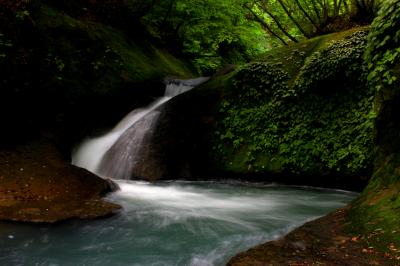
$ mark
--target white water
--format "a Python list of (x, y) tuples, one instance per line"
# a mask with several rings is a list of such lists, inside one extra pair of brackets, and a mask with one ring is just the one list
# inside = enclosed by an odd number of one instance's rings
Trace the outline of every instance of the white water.
[[(129, 178), (133, 167), (140, 159), (138, 153), (147, 133), (156, 123), (157, 115), (157, 108), (172, 98), (195, 87), (208, 80), (205, 76), (200, 78), (185, 80), (172, 80), (167, 83), (164, 97), (161, 97), (145, 108), (136, 109), (130, 113), (124, 118), (108, 133), (100, 137), (84, 140), (73, 153), (72, 158), (72, 164), (86, 169), (101, 176), (105, 175), (110, 178)], [(117, 148), (118, 152), (115, 156), (119, 157), (117, 161), (119, 165), (108, 171), (102, 170), (102, 161), (105, 155), (128, 129), (133, 134), (128, 137), (129, 143), (122, 143)]]
[(253, 246), (278, 237), (307, 221), (318, 217), (343, 206), (357, 195), (340, 191), (276, 186), (252, 185), (243, 183), (233, 184), (226, 184), (211, 182), (173, 182), (151, 183), (123, 180), (117, 182), (122, 190), (109, 195), (108, 199), (123, 205), (123, 212), (111, 218), (88, 222), (80, 221), (69, 222), (53, 226), (48, 225), (0, 224), (0, 265), (137, 265), (144, 266), (153, 265), (198, 266), (225, 265), (230, 257)]

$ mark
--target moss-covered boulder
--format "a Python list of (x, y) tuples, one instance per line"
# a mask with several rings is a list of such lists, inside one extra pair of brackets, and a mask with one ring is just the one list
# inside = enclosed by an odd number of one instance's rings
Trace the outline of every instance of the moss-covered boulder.
[(199, 145), (207, 148), (210, 166), (203, 170), (214, 174), (256, 178), (260, 180), (359, 189), (364, 186), (372, 171), (373, 133), (375, 114), (372, 110), (373, 92), (367, 85), (367, 71), (363, 58), (366, 46), (367, 28), (358, 28), (346, 32), (324, 36), (291, 46), (274, 50), (266, 54), (263, 59), (243, 66), (228, 74), (217, 77), (202, 88), (204, 92), (213, 90), (215, 104), (210, 110), (214, 111), (212, 117), (214, 133), (209, 138), (209, 143)]
[(255, 179), (259, 181), (277, 181), (283, 183), (361, 189), (365, 186), (372, 171), (374, 112), (372, 112), (373, 92), (367, 85), (367, 70), (363, 58), (366, 46), (367, 28), (358, 28), (346, 32), (324, 36), (295, 45), (274, 50), (265, 55), (263, 59), (235, 69), (231, 67), (215, 75), (209, 82), (173, 99), (164, 106), (153, 137), (153, 145), (157, 160), (167, 167), (164, 171), (163, 178), (232, 178)]

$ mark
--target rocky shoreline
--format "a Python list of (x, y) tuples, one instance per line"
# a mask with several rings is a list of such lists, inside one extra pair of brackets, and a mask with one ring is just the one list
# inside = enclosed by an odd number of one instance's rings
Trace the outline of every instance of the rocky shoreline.
[[(94, 219), (114, 215), (121, 209), (119, 205), (103, 200), (103, 196), (117, 189), (113, 181), (103, 179), (85, 170), (71, 165), (58, 151), (52, 141), (43, 139), (25, 144), (9, 150), (0, 150), (0, 221), (43, 223), (54, 223), (71, 219)], [(389, 254), (380, 252), (368, 246), (359, 236), (348, 233), (346, 229), (347, 224), (346, 217), (350, 207), (346, 207), (314, 221), (308, 223), (296, 229), (280, 239), (265, 243), (237, 255), (230, 260), (228, 265), (232, 266), (253, 265), (374, 265), (399, 265), (400, 257), (395, 257)]]
[(387, 253), (380, 252), (367, 245), (366, 242), (361, 240), (360, 236), (350, 234), (346, 229), (347, 224), (346, 217), (350, 207), (346, 207), (321, 218), (307, 223), (279, 239), (265, 243), (250, 249), (235, 256), (228, 262), (228, 266), (239, 266), (250, 265), (254, 266), (279, 265), (303, 266), (308, 265), (329, 265), (342, 266), (365, 265), (400, 265), (400, 257), (394, 257)]
[(74, 218), (83, 219), (92, 219), (112, 215), (118, 212), (121, 207), (116, 204), (105, 201), (102, 197), (116, 188), (112, 181), (103, 179), (83, 169), (70, 165), (69, 161), (62, 157), (54, 145), (48, 140), (41, 140), (25, 144), (9, 150), (0, 150), (0, 220), (5, 221), (44, 223), (52, 223)]

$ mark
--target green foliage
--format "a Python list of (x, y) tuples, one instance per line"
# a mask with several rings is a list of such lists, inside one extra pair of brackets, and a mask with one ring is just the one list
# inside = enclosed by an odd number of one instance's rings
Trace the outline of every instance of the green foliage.
[(360, 31), (353, 34), (351, 37), (339, 42), (333, 44), (327, 49), (315, 53), (308, 58), (301, 70), (298, 78), (295, 83), (296, 90), (307, 89), (319, 90), (323, 89), (325, 90), (329, 89), (338, 90), (336, 86), (331, 87), (331, 84), (338, 85), (341, 81), (343, 87), (346, 88), (353, 84), (345, 84), (350, 81), (352, 83), (356, 80), (362, 83), (365, 79), (365, 73), (364, 64), (358, 65), (363, 61), (363, 57), (365, 50), (367, 33), (363, 31)]
[(233, 83), (232, 94), (233, 97), (238, 96), (236, 100), (236, 104), (247, 108), (263, 104), (271, 97), (279, 97), (278, 93), (287, 92), (288, 88), (286, 81), (290, 79), (289, 73), (282, 69), (282, 63), (278, 63), (274, 64), (266, 62), (256, 62), (244, 66), (237, 74)]
[(207, 0), (171, 0), (169, 1), (161, 1), (152, 8), (142, 19), (143, 23), (152, 34), (165, 42), (170, 46), (176, 46), (179, 50), (183, 50), (184, 54), (191, 59), (196, 68), (201, 72), (210, 72), (220, 67), (225, 63), (232, 63), (241, 62), (255, 55), (262, 53), (266, 51), (266, 38), (260, 26), (256, 23), (247, 19), (245, 10), (241, 6), (243, 0), (225, 0), (221, 1)]
[(22, 10), (17, 12), (16, 13), (16, 18), (21, 21), (22, 21), (26, 18), (30, 16), (30, 12), (27, 10)]
[(156, 37), (169, 46), (175, 48), (190, 58), (199, 72), (209, 73), (227, 63), (239, 63), (250, 59), (279, 44), (287, 44), (292, 41), (297, 42), (302, 39), (350, 28), (358, 23), (351, 21), (351, 17), (357, 17), (364, 22), (370, 22), (374, 15), (380, 0), (361, 1), (357, 0), (329, 0), (325, 1), (313, 0), (258, 0), (254, 1), (240, 0), (166, 0), (154, 1), (139, 8), (137, 0), (128, 1), (134, 10), (142, 8), (147, 11), (141, 18), (142, 23), (152, 35)]
[(366, 54), (366, 60), (368, 64), (369, 72), (368, 80), (372, 83), (371, 84), (379, 90), (386, 86), (394, 87), (392, 86), (398, 83), (398, 78), (395, 71), (399, 72), (399, 68), (394, 67), (400, 63), (400, 1), (396, 0), (386, 0), (376, 20), (372, 23), (371, 30), (368, 41), (368, 46)]
[(342, 31), (358, 25), (370, 23), (375, 16), (381, 1), (382, 0), (326, 0), (322, 1), (316, 0), (258, 0), (246, 2), (246, 7), (250, 12), (254, 19), (264, 26), (267, 33), (284, 44), (292, 41), (297, 42), (304, 38), (309, 38), (332, 32)]
[(349, 221), (349, 229), (354, 234), (359, 234), (368, 245), (383, 252), (387, 252), (388, 256), (398, 257), (398, 251), (392, 247), (400, 247), (400, 235), (398, 230), (400, 222), (400, 143), (398, 139), (400, 128), (398, 113), (400, 97), (400, 0), (386, 0), (383, 5), (378, 16), (372, 24), (371, 31), (368, 38), (368, 44), (365, 56), (369, 72), (368, 79), (370, 87), (375, 93), (374, 109), (378, 115), (376, 123), (377, 138), (375, 167), (373, 176), (367, 187), (360, 197), (353, 204), (348, 217)]
[(76, 1), (58, 0), (17, 1), (3, 0), (5, 6), (15, 11), (16, 20), (20, 22), (28, 20), (34, 12), (27, 6), (39, 6), (45, 3), (64, 11), (74, 18), (103, 23), (118, 28), (126, 33), (145, 36), (149, 33), (175, 54), (183, 55), (191, 61), (198, 71), (208, 74), (228, 63), (239, 63), (246, 62), (270, 49), (280, 43), (280, 38), (285, 44), (292, 40), (298, 41), (305, 36), (307, 38), (325, 33), (343, 29), (343, 27), (325, 30), (328, 24), (346, 24), (347, 28), (354, 25), (350, 23), (342, 23), (344, 14), (353, 13), (351, 2), (360, 2), (358, 9), (368, 6), (381, 0), (360, 1), (356, 0), (259, 0), (255, 1), (241, 0), (160, 0), (151, 1), (139, 0), (108, 0), (102, 1), (82, 0)]
[[(189, 72), (184, 64), (167, 53), (144, 41), (137, 43), (130, 41), (123, 32), (99, 23), (88, 23), (60, 13), (58, 10), (44, 6), (41, 10), (41, 15), (37, 26), (52, 33), (46, 35), (46, 43), (49, 47), (45, 57), (46, 65), (56, 78), (65, 82), (74, 82), (79, 79), (81, 83), (96, 81), (97, 87), (88, 86), (87, 90), (108, 91), (121, 82), (133, 81), (138, 82), (154, 78), (156, 79), (168, 74), (185, 76)], [(74, 38), (68, 38), (69, 34), (73, 34)], [(82, 74), (82, 78), (76, 78)]]
[(4, 35), (1, 32), (0, 34), (0, 61), (1, 63), (3, 58), (4, 60), (5, 56), (6, 58), (7, 52), (12, 46), (12, 44), (10, 40), (6, 39)]
[(283, 169), (291, 173), (314, 174), (328, 174), (339, 173), (349, 175), (356, 175), (366, 171), (371, 165), (373, 142), (373, 131), (375, 114), (371, 113), (373, 95), (366, 85), (366, 77), (362, 54), (365, 48), (366, 32), (356, 32), (348, 38), (333, 44), (309, 57), (297, 75), (291, 76), (287, 70), (292, 67), (281, 63), (259, 62), (246, 65), (234, 76), (232, 89), (226, 92), (220, 110), (222, 120), (217, 129), (215, 151), (218, 157), (227, 160), (227, 168), (235, 154), (240, 154), (242, 162), (252, 171), (261, 172), (273, 169)]

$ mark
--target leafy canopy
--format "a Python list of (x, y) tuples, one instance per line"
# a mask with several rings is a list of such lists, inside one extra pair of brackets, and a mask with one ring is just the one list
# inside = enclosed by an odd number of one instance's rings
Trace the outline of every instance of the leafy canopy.
[[(200, 71), (209, 72), (227, 63), (236, 63), (248, 60), (263, 53), (272, 47), (293, 42), (297, 42), (303, 39), (350, 28), (360, 23), (367, 23), (372, 20), (381, 0), (231, 0), (157, 0), (145, 5), (147, 11), (143, 13), (142, 22), (153, 35), (172, 47), (188, 56)], [(137, 9), (142, 1), (138, 0), (130, 0), (131, 6)]]
[(263, 52), (267, 49), (267, 42), (266, 37), (260, 25), (253, 21), (246, 18), (247, 12), (242, 8), (243, 0), (171, 0), (169, 1), (160, 1), (148, 14), (143, 17), (143, 24), (147, 26), (150, 32), (155, 36), (170, 45), (173, 44), (178, 51), (182, 50), (188, 57), (192, 59), (194, 64), (199, 70), (204, 72), (211, 71), (219, 67), (224, 63), (234, 63), (243, 61)]

